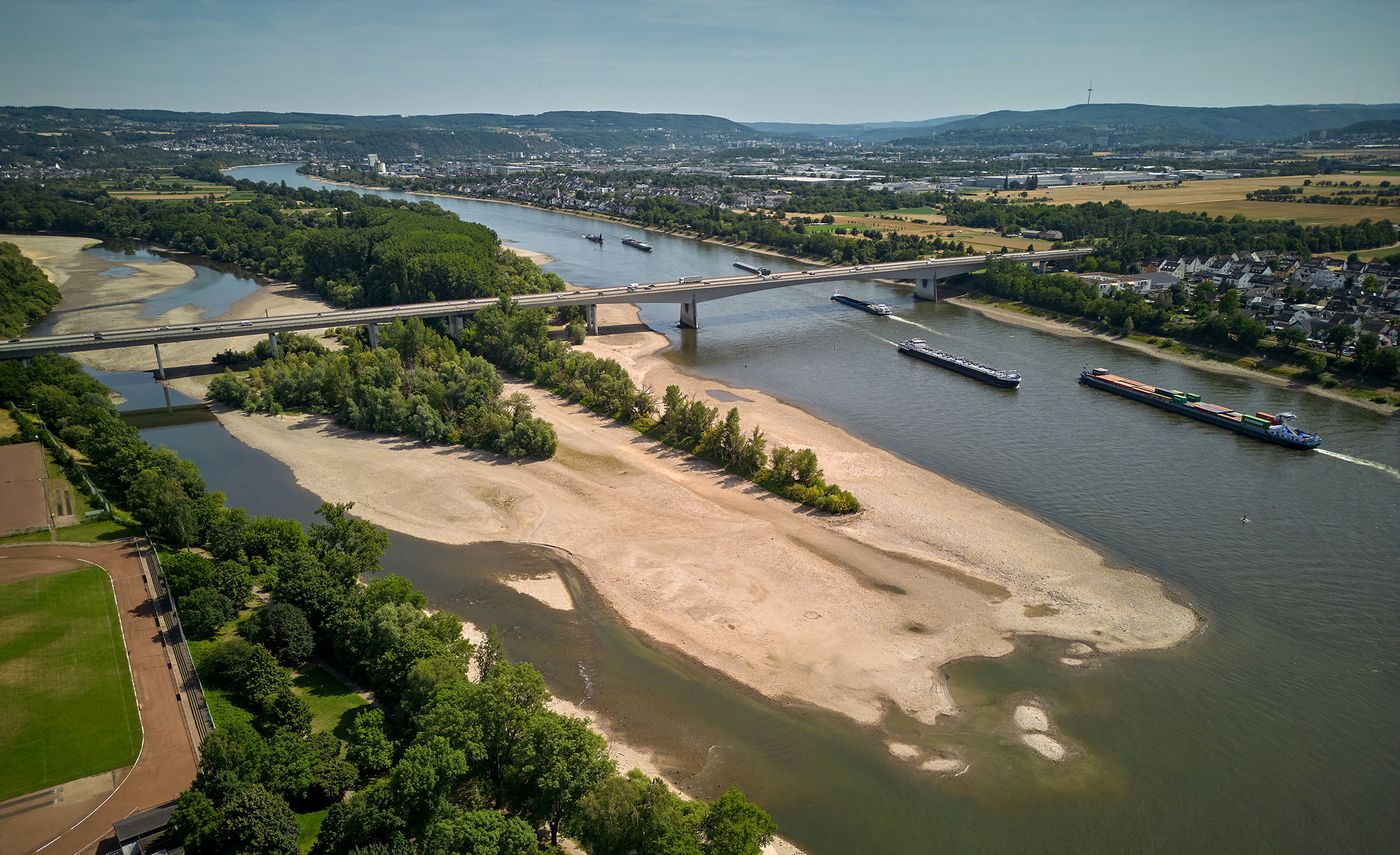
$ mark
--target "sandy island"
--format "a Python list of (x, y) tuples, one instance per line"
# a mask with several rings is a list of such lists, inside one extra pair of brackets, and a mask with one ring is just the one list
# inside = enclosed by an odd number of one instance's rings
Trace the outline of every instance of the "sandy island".
[[(253, 416), (221, 411), (219, 419), (236, 438), (288, 464), (300, 484), (328, 501), (356, 501), (356, 513), (389, 529), (452, 545), (500, 539), (544, 543), (567, 549), (590, 582), (626, 624), (773, 699), (816, 705), (870, 725), (879, 722), (890, 702), (925, 723), (957, 710), (941, 671), (946, 663), (970, 656), (1004, 656), (1018, 634), (1033, 633), (1089, 642), (1102, 654), (1172, 646), (1193, 633), (1197, 618), (1150, 577), (1111, 566), (1089, 547), (1033, 517), (897, 457), (758, 390), (730, 388), (683, 374), (658, 355), (669, 343), (657, 332), (633, 331), (589, 339), (587, 350), (619, 360), (641, 383), (659, 391), (672, 382), (697, 398), (717, 389), (746, 399), (740, 406), (746, 425), (761, 425), (771, 443), (814, 448), (828, 476), (859, 495), (868, 509), (854, 517), (828, 517), (810, 512), (531, 386), (515, 383), (559, 433), (559, 451), (553, 460), (504, 463), (492, 454), (351, 431), (314, 416)], [(235, 305), (229, 316), (255, 313), (242, 305), (252, 301), (273, 314), (301, 311), (318, 304), (296, 289), (265, 288)], [(64, 301), (130, 317), (104, 316), (103, 324), (131, 326), (139, 306), (109, 307), (74, 281)], [(203, 363), (233, 342), (217, 341), (166, 349), (167, 365)], [(149, 351), (140, 348), (129, 366), (110, 351), (78, 355), (95, 366), (151, 368)], [(639, 316), (633, 306), (601, 306), (600, 323), (637, 330)], [(197, 396), (207, 378), (183, 378), (174, 385)], [(11, 239), (36, 255), (51, 238)], [(133, 289), (158, 287), (131, 277), (111, 282)], [(91, 241), (68, 239), (63, 251), (74, 256)], [(89, 287), (106, 288), (105, 276), (82, 276)], [(188, 269), (169, 261), (151, 267)]]
[[(1006, 654), (1020, 632), (1089, 640), (1103, 653), (1170, 646), (1192, 633), (1197, 619), (1147, 576), (1107, 566), (1093, 550), (1036, 519), (896, 457), (757, 390), (724, 390), (748, 399), (740, 408), (747, 424), (761, 424), (772, 442), (815, 448), (829, 477), (854, 491), (868, 506), (856, 519), (818, 516), (529, 385), (512, 383), (509, 390), (526, 393), (559, 434), (559, 452), (552, 460), (503, 465), (491, 454), (351, 431), (315, 416), (269, 417), (223, 412), (219, 418), (238, 439), (287, 463), (301, 485), (330, 501), (356, 501), (357, 513), (388, 528), (443, 543), (507, 540), (553, 544), (568, 550), (591, 583), (627, 624), (774, 699), (811, 703), (873, 725), (891, 701), (925, 723), (956, 710), (940, 669), (957, 658)], [(588, 350), (615, 358), (655, 391), (673, 382), (697, 397), (717, 385), (681, 374), (658, 355), (667, 339), (648, 330), (589, 339)], [(638, 323), (634, 307), (599, 307), (603, 326)], [(425, 493), (439, 500), (425, 507)]]

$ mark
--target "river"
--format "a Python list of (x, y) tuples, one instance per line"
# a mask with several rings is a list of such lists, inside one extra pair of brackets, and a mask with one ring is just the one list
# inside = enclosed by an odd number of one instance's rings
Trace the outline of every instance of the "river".
[[(1062, 645), (1029, 638), (1008, 658), (959, 662), (948, 669), (953, 694), (966, 714), (931, 731), (972, 761), (960, 778), (934, 779), (889, 756), (881, 735), (820, 712), (765, 702), (669, 651), (654, 649), (615, 622), (568, 566), (539, 549), (501, 544), (448, 548), (395, 533), (385, 565), (413, 579), (435, 602), (474, 622), (502, 626), (511, 654), (537, 663), (556, 693), (601, 711), (630, 743), (651, 750), (695, 792), (706, 795), (732, 782), (770, 810), (788, 837), (815, 855), (880, 851), (1380, 851), (1400, 835), (1400, 729), (1396, 729), (1400, 635), (1400, 435), (1394, 420), (1344, 403), (1161, 360), (1091, 339), (1066, 338), (1003, 324), (954, 305), (915, 302), (904, 287), (850, 282), (845, 292), (894, 305), (895, 318), (879, 318), (833, 304), (820, 286), (800, 286), (700, 304), (698, 332), (674, 329), (678, 306), (648, 306), (642, 318), (674, 343), (670, 358), (694, 373), (773, 393), (904, 457), (1022, 508), (1096, 545), (1115, 560), (1158, 576), (1204, 617), (1203, 631), (1176, 650), (1109, 658), (1086, 670), (1058, 665)], [(727, 272), (735, 259), (787, 270), (792, 262), (648, 232), (651, 255), (621, 247), (616, 239), (642, 231), (565, 214), (492, 203), (434, 198), (435, 203), (556, 260), (545, 268), (580, 286), (597, 286)], [(1245, 410), (1288, 410), (1326, 439), (1326, 453), (1302, 453), (1259, 443), (1079, 386), (1074, 377), (1089, 363)], [(143, 431), (198, 463), (210, 485), (253, 511), (307, 518), (318, 500), (296, 486), (285, 466), (233, 439), (213, 421)], [(1026, 376), (1022, 389), (1006, 393), (898, 356), (892, 344), (911, 336)], [(1048, 764), (1017, 744), (1006, 718), (1016, 699), (1033, 696), (1048, 703), (1059, 729), (1081, 751), (1064, 764)], [(564, 616), (495, 583), (496, 576), (548, 566), (563, 572), (582, 607)], [(288, 165), (233, 170), (241, 178), (319, 187)], [(160, 402), (147, 375), (111, 377), (135, 408)], [(924, 726), (891, 716), (885, 733), (919, 739)], [(580, 236), (601, 229), (610, 240), (600, 248)]]

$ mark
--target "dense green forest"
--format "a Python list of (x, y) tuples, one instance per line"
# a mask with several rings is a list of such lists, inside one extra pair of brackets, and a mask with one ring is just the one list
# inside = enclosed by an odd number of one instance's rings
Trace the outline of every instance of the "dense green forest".
[(237, 189), (258, 191), (251, 201), (235, 205), (201, 200), (179, 202), (115, 199), (93, 185), (61, 184), (42, 187), (30, 182), (0, 182), (0, 231), (70, 233), (123, 241), (145, 241), (222, 261), (271, 278), (294, 281), (339, 306), (367, 306), (562, 290), (562, 281), (523, 258), (502, 249), (497, 234), (483, 226), (466, 222), (430, 203), (411, 204), (345, 191), (318, 191), (236, 181)]
[(44, 317), (60, 301), (60, 293), (43, 272), (12, 243), (0, 242), (0, 336), (7, 339), (18, 335), (34, 322)]
[[(387, 533), (350, 515), (351, 505), (322, 505), (322, 522), (305, 529), (295, 521), (251, 516), (208, 491), (196, 467), (165, 448), (153, 449), (118, 416), (105, 388), (67, 357), (39, 357), (27, 363), (0, 362), (0, 400), (34, 414), (87, 459), (95, 480), (165, 548), (169, 584), (192, 634), (209, 637), (248, 603), (255, 582), (271, 599), (238, 623), (238, 636), (218, 641), (201, 657), (201, 672), (208, 684), (223, 690), (236, 708), (202, 744), (198, 776), (179, 802), (172, 824), (192, 855), (298, 854), (297, 813), (328, 808), (313, 853), (448, 852), (506, 855), (554, 852), (561, 833), (575, 837), (591, 855), (655, 852), (682, 855), (756, 855), (776, 830), (769, 816), (733, 788), (712, 801), (686, 801), (638, 772), (619, 776), (602, 740), (585, 722), (549, 711), (544, 681), (530, 664), (510, 662), (494, 632), (478, 647), (463, 639), (461, 622), (448, 612), (426, 613), (424, 597), (408, 580), (382, 572)], [(377, 705), (358, 712), (345, 736), (313, 731), (310, 708), (291, 688), (289, 668), (314, 655), (332, 663), (375, 694)], [(198, 545), (209, 557), (183, 552)]]
[(371, 349), (352, 339), (347, 349), (329, 354), (323, 348), (285, 347), (283, 357), (266, 360), (243, 376), (227, 373), (211, 381), (209, 395), (218, 401), (250, 411), (306, 410), (331, 415), (341, 424), (357, 429), (412, 436), (432, 442), (461, 444), (513, 456), (551, 457), (558, 443), (552, 425), (532, 415), (532, 405), (523, 394), (501, 398), (502, 382), (490, 362), (458, 349), (450, 339), (431, 330), (416, 320), (382, 326), (381, 347)]

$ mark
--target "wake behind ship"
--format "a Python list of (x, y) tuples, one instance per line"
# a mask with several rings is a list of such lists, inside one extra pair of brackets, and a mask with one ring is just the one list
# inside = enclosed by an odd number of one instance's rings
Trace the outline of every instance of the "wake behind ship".
[(999, 370), (928, 346), (923, 339), (909, 339), (897, 346), (900, 352), (992, 385), (1003, 388), (1018, 388), (1022, 378), (1018, 373)]
[(1257, 412), (1253, 415), (1236, 412), (1227, 407), (1201, 401), (1199, 395), (1161, 388), (1109, 373), (1105, 368), (1085, 369), (1080, 376), (1080, 383), (1096, 388), (1269, 442), (1299, 449), (1315, 449), (1323, 443), (1319, 436), (1293, 427), (1291, 421), (1295, 416), (1290, 413), (1276, 413)]

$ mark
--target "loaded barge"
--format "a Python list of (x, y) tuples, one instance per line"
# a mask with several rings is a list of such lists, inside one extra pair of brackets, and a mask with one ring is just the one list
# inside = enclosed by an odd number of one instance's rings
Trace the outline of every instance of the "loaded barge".
[(648, 253), (653, 251), (653, 247), (647, 243), (639, 241), (630, 237), (624, 237), (621, 241), (622, 244)]
[(1200, 395), (1157, 387), (1113, 374), (1102, 368), (1085, 369), (1080, 376), (1081, 383), (1214, 425), (1269, 442), (1300, 449), (1315, 449), (1323, 443), (1319, 436), (1293, 427), (1290, 421), (1297, 417), (1290, 413), (1270, 414), (1262, 411), (1251, 415), (1234, 411), (1230, 408), (1201, 401)]
[(745, 263), (737, 261), (733, 263), (734, 267), (759, 276), (767, 276), (771, 275), (771, 270), (766, 267), (750, 265)]
[(900, 352), (992, 385), (1004, 388), (1018, 388), (1022, 377), (1017, 373), (998, 370), (964, 358), (930, 347), (921, 339), (911, 339), (903, 342), (898, 346)]
[(892, 314), (892, 309), (889, 305), (882, 303), (873, 303), (861, 300), (841, 294), (836, 293), (831, 296), (830, 300), (860, 309), (875, 315), (888, 316)]

